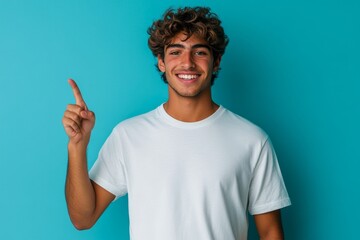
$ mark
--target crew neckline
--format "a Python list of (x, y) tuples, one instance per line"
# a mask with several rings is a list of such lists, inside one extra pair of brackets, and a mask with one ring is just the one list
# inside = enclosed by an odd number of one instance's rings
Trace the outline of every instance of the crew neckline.
[(157, 113), (161, 116), (164, 121), (171, 125), (175, 127), (186, 129), (192, 129), (201, 127), (206, 126), (210, 124), (216, 120), (216, 119), (222, 115), (225, 110), (225, 108), (221, 106), (220, 104), (218, 109), (212, 114), (206, 118), (199, 121), (193, 122), (186, 122), (178, 120), (169, 115), (164, 108), (164, 103), (157, 108)]

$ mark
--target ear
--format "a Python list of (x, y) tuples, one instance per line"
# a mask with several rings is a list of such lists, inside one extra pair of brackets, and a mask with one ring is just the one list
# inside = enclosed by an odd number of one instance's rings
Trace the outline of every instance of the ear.
[(214, 59), (213, 70), (215, 72), (219, 70), (217, 69), (219, 69), (222, 56), (220, 55), (216, 58), (218, 59)]
[(158, 63), (158, 67), (161, 72), (165, 72), (165, 64), (163, 59), (160, 55), (159, 53), (157, 57)]

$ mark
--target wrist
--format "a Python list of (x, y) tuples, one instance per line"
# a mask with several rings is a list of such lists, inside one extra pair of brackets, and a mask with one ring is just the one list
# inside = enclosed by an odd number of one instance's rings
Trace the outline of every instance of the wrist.
[(79, 141), (77, 142), (71, 139), (70, 139), (68, 143), (68, 149), (69, 153), (72, 152), (86, 152), (88, 143), (88, 141)]
[(90, 133), (88, 134), (79, 134), (72, 137), (69, 137), (68, 146), (74, 148), (87, 148), (88, 142), (89, 144), (91, 134)]

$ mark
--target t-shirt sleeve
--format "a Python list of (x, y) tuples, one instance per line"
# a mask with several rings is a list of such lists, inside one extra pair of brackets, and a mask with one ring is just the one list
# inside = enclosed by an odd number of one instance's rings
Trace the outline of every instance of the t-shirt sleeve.
[(252, 215), (265, 213), (272, 211), (291, 205), (291, 202), (286, 189), (282, 176), (276, 155), (272, 145), (270, 139), (267, 138), (261, 150), (255, 166), (253, 172), (252, 180), (250, 185), (249, 194), (249, 211)]
[(105, 142), (100, 151), (97, 159), (89, 172), (90, 179), (108, 191), (116, 196), (115, 200), (120, 197), (127, 193), (127, 187), (125, 171), (124, 162), (119, 134), (116, 127)]

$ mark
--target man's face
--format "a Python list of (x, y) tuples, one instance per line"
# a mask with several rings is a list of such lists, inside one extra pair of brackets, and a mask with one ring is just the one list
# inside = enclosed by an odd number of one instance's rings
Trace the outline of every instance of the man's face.
[(214, 61), (212, 52), (210, 47), (204, 39), (200, 38), (196, 35), (193, 35), (185, 41), (184, 40), (188, 37), (183, 33), (178, 33), (172, 40), (170, 44), (165, 47), (164, 54), (164, 60), (158, 55), (158, 66), (160, 71), (164, 72), (169, 85), (170, 94), (175, 94), (184, 97), (194, 97), (198, 96), (205, 91), (210, 91), (212, 73), (217, 70), (220, 62), (220, 58)]

